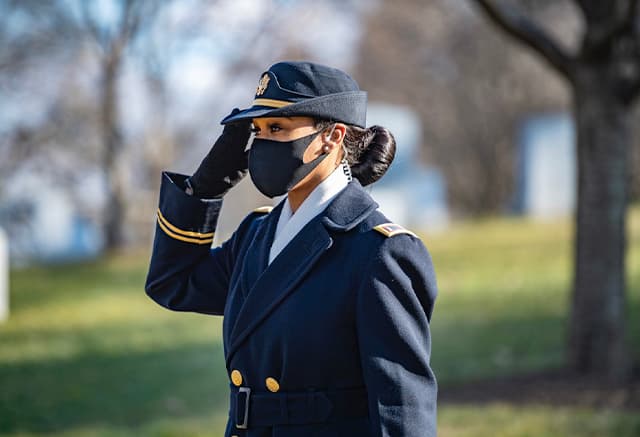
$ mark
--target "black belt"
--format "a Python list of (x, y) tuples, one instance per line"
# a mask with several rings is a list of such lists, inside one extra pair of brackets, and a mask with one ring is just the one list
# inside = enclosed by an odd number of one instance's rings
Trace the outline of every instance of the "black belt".
[(364, 388), (327, 390), (320, 391), (316, 390), (289, 392), (252, 392), (249, 387), (238, 387), (231, 385), (229, 414), (238, 429), (246, 429), (250, 426), (271, 426), (275, 425), (325, 423), (351, 418), (366, 417), (368, 413), (367, 393)]

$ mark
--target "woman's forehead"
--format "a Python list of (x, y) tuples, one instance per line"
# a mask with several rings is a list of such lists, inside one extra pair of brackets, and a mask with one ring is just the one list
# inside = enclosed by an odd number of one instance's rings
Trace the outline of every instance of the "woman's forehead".
[(300, 116), (294, 116), (292, 117), (265, 117), (253, 118), (252, 121), (254, 125), (263, 125), (275, 123), (284, 123), (297, 126), (314, 125), (314, 119), (310, 117)]

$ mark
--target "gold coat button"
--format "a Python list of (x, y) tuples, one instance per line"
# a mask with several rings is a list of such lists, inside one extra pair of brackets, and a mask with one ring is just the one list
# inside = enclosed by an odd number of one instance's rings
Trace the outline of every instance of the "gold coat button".
[(232, 383), (236, 386), (241, 386), (243, 381), (243, 378), (241, 373), (237, 370), (233, 370), (231, 373), (231, 377)]
[(269, 377), (265, 379), (267, 389), (274, 393), (279, 391), (280, 387), (278, 381), (271, 377)]

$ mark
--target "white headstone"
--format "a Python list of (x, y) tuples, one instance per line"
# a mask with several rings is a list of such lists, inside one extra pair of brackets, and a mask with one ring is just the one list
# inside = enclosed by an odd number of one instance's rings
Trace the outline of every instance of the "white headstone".
[(1, 227), (0, 230), (0, 322), (7, 320), (9, 316), (9, 284), (8, 280), (9, 276), (9, 254), (8, 241), (5, 233)]
[(542, 116), (532, 117), (527, 123), (523, 131), (522, 158), (521, 190), (522, 198), (522, 211), (528, 215), (538, 218), (552, 218), (571, 214), (575, 207), (576, 177), (575, 132), (572, 118), (566, 114), (547, 114)]

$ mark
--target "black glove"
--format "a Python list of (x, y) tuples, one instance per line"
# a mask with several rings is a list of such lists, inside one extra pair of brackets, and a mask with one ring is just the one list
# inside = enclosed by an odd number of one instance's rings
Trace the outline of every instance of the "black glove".
[[(222, 133), (212, 148), (193, 175), (187, 181), (193, 190), (193, 195), (202, 198), (220, 198), (243, 178), (248, 170), (248, 151), (244, 150), (250, 136), (251, 119), (247, 119), (225, 125)], [(235, 108), (230, 115), (236, 114), (239, 110)]]

